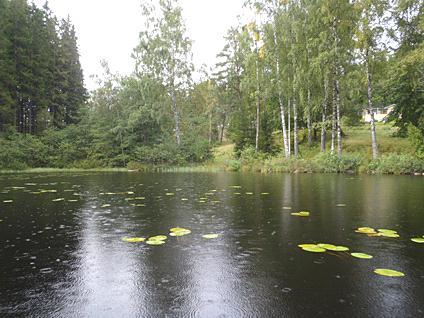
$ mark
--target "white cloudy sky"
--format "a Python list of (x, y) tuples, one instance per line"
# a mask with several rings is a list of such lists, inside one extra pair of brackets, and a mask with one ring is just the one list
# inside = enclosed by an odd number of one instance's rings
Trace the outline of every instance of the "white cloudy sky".
[[(100, 60), (105, 59), (113, 72), (118, 72), (122, 74), (129, 74), (133, 69), (133, 61), (130, 56), (138, 40), (138, 34), (143, 26), (143, 20), (141, 16), (140, 4), (142, 0), (123, 0), (119, 1), (103, 0), (49, 0), (49, 6), (59, 18), (64, 18), (69, 14), (73, 23), (76, 27), (82, 66), (84, 71), (86, 86), (90, 89), (95, 88), (95, 81), (89, 77), (93, 74), (101, 74)], [(197, 69), (204, 63), (210, 66), (214, 64), (216, 55), (222, 48), (224, 44), (223, 36), (230, 27), (237, 24), (237, 15), (243, 15), (243, 6), (244, 0), (180, 0), (189, 36), (194, 42), (193, 47), (194, 62)], [(36, 0), (35, 3), (42, 5), (46, 0)]]

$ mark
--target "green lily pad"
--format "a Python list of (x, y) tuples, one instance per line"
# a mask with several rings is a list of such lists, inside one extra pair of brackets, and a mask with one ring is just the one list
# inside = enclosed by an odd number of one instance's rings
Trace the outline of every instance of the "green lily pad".
[(391, 238), (399, 238), (400, 236), (400, 235), (396, 233), (384, 232), (380, 232), (378, 236), (386, 237)]
[(318, 253), (325, 252), (326, 250), (326, 249), (316, 246), (314, 247), (303, 247), (302, 250), (310, 252)]
[(373, 256), (368, 254), (362, 253), (351, 253), (351, 256), (362, 259), (369, 259), (373, 258)]
[(290, 214), (293, 216), (306, 217), (310, 216), (310, 212), (304, 211), (299, 211), (301, 212), (296, 212)]
[(325, 244), (321, 243), (316, 245), (318, 246), (318, 247), (330, 250), (336, 249), (337, 247), (337, 246), (330, 244)]
[(318, 247), (318, 245), (314, 244), (300, 244), (297, 246), (301, 248), (310, 247)]
[(388, 233), (397, 234), (397, 231), (388, 229), (379, 229), (376, 231), (383, 233)]
[(167, 239), (167, 236), (163, 235), (156, 235), (158, 236), (149, 237), (148, 240), (151, 241), (163, 241)]
[(201, 236), (204, 238), (207, 239), (213, 239), (218, 238), (219, 235), (217, 234), (206, 234)]
[(180, 228), (176, 227), (178, 228), (171, 228), (170, 231), (171, 233), (168, 235), (172, 236), (177, 237), (186, 235), (191, 233), (191, 231), (187, 229), (183, 228)]
[(411, 242), (412, 241), (416, 243), (424, 243), (424, 238), (411, 238)]
[(374, 272), (375, 273), (379, 275), (393, 277), (401, 277), (405, 276), (405, 274), (401, 272), (395, 270), (385, 269), (375, 269)]
[(377, 231), (376, 233), (375, 229), (368, 227), (361, 227), (357, 229), (356, 228), (355, 232), (365, 234), (377, 234)]
[(165, 241), (161, 240), (152, 240), (148, 239), (150, 240), (146, 241), (146, 244), (151, 245), (160, 245), (165, 244)]
[(339, 252), (349, 251), (349, 248), (344, 246), (335, 246), (333, 247), (329, 246), (331, 247), (326, 247), (327, 251), (328, 250)]
[(122, 240), (126, 242), (133, 243), (143, 242), (147, 239), (140, 237), (123, 237)]

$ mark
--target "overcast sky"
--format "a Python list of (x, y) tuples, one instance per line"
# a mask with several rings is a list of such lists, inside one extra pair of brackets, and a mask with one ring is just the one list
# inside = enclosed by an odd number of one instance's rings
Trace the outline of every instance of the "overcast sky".
[[(93, 74), (101, 74), (100, 60), (104, 59), (108, 62), (112, 71), (122, 74), (130, 74), (133, 69), (133, 61), (131, 55), (133, 48), (137, 45), (139, 32), (143, 26), (140, 7), (141, 0), (123, 0), (119, 1), (103, 0), (49, 0), (49, 6), (59, 18), (64, 18), (69, 14), (77, 30), (79, 49), (87, 88), (92, 89), (96, 87), (95, 81), (89, 78)], [(237, 15), (243, 15), (243, 7), (244, 0), (180, 0), (183, 10), (183, 15), (186, 22), (189, 37), (194, 41), (193, 52), (195, 67), (199, 68), (204, 63), (210, 66), (214, 64), (216, 55), (224, 45), (223, 37), (228, 29), (237, 24)], [(46, 0), (34, 0), (37, 4), (42, 5)]]

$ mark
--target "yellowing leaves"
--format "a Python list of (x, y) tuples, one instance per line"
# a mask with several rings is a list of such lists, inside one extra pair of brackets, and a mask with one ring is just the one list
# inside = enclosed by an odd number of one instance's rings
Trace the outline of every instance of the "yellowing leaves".
[(391, 277), (401, 277), (405, 276), (405, 274), (401, 272), (395, 270), (387, 269), (375, 269), (374, 272), (375, 273), (379, 275)]
[(310, 215), (310, 212), (304, 211), (299, 211), (301, 212), (297, 212), (291, 213), (292, 216), (307, 217), (311, 216)]

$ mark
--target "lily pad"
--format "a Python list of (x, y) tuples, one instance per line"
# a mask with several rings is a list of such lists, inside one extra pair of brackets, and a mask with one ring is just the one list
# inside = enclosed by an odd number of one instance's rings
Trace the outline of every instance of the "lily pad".
[(310, 212), (302, 211), (298, 212), (291, 213), (292, 216), (306, 217), (310, 216)]
[(217, 234), (206, 234), (201, 236), (204, 238), (207, 239), (213, 239), (218, 238), (219, 235)]
[(156, 235), (158, 236), (149, 237), (148, 240), (151, 241), (163, 241), (167, 239), (167, 236), (163, 235)]
[(187, 229), (183, 228), (172, 228), (170, 229), (171, 233), (168, 235), (175, 237), (183, 236), (191, 233), (191, 231)]
[(344, 246), (337, 246), (330, 244), (321, 244), (326, 246), (324, 247), (319, 245), (317, 246), (324, 248), (327, 250), (339, 252), (349, 251), (349, 248)]
[(386, 232), (379, 232), (379, 236), (391, 238), (399, 238), (400, 236), (400, 235), (396, 233)]
[(123, 237), (122, 240), (126, 242), (133, 243), (143, 242), (147, 239), (140, 237)]
[(317, 246), (322, 248), (332, 250), (330, 249), (335, 249), (336, 247), (336, 246), (331, 244), (327, 244), (319, 243), (321, 244), (317, 244)]
[(377, 234), (377, 233), (374, 228), (366, 227), (361, 227), (357, 229), (356, 228), (355, 232), (365, 234)]
[(310, 247), (318, 247), (318, 245), (314, 244), (300, 244), (297, 246), (301, 248)]
[(325, 249), (317, 246), (313, 247), (312, 246), (310, 247), (303, 247), (302, 250), (310, 252), (319, 253), (324, 252), (327, 250)]
[(362, 253), (351, 253), (351, 256), (362, 259), (369, 259), (373, 258), (373, 256), (368, 254)]
[(401, 272), (395, 270), (387, 269), (375, 269), (374, 272), (375, 273), (379, 275), (393, 277), (401, 277), (405, 276), (405, 274)]
[(416, 243), (424, 243), (424, 238), (411, 238), (411, 242), (412, 241)]
[(146, 241), (146, 244), (151, 245), (160, 245), (165, 244), (165, 241), (161, 240), (152, 240), (148, 239), (150, 240)]

